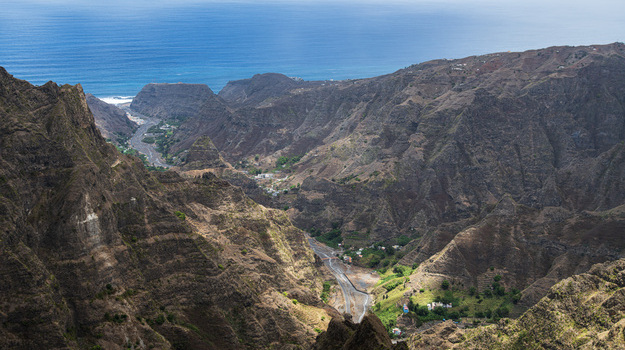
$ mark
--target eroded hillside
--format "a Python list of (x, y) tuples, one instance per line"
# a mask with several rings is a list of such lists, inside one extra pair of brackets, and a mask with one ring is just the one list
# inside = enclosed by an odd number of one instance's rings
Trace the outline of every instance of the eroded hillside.
[(238, 188), (210, 174), (187, 180), (172, 172), (148, 172), (138, 159), (120, 154), (99, 135), (80, 86), (58, 86), (52, 82), (37, 88), (0, 70), (0, 347), (12, 349), (37, 348), (192, 348), (196, 349), (253, 348), (292, 348), (312, 343), (315, 336), (314, 327), (324, 328), (330, 318), (318, 297), (321, 287), (313, 255), (300, 231), (292, 226), (284, 213), (262, 207), (252, 201)]
[(625, 203), (623, 185), (625, 178), (625, 45), (618, 43), (604, 46), (554, 47), (517, 53), (498, 53), (453, 60), (437, 60), (411, 66), (389, 75), (359, 80), (307, 83), (273, 75), (263, 75), (229, 84), (219, 96), (211, 96), (176, 132), (171, 150), (183, 154), (198, 136), (208, 136), (225, 160), (247, 171), (279, 171), (275, 177), (287, 177), (283, 182), (274, 181), (276, 197), (270, 202), (248, 183), (240, 182), (252, 197), (285, 209), (297, 227), (318, 232), (340, 232), (345, 243), (359, 248), (378, 241), (392, 246), (402, 237), (412, 239), (401, 262), (405, 265), (421, 264), (409, 287), (416, 290), (448, 280), (463, 288), (486, 288), (494, 273), (503, 275), (505, 287), (523, 289), (523, 304), (532, 305), (557, 281), (588, 269), (592, 264), (621, 257), (625, 242), (621, 237), (624, 218), (613, 211)]

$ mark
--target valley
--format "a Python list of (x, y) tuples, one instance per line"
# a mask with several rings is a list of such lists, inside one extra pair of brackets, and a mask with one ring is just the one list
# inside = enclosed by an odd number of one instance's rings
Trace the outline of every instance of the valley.
[(160, 121), (159, 119), (146, 117), (145, 115), (132, 111), (129, 108), (125, 107), (121, 109), (130, 114), (134, 117), (143, 120), (143, 122), (135, 132), (133, 136), (128, 140), (130, 147), (136, 150), (147, 157), (147, 162), (153, 166), (167, 168), (171, 166), (165, 162), (155, 148), (153, 143), (151, 144), (142, 141), (147, 137), (148, 130), (151, 128), (158, 125)]
[[(0, 156), (0, 348), (30, 348), (317, 349), (391, 349), (622, 348), (625, 241), (625, 44), (616, 44), (553, 48), (428, 61), (382, 76), (356, 80), (308, 82), (269, 72), (229, 83), (217, 94), (204, 84), (147, 84), (128, 107), (116, 108), (84, 94), (80, 85), (31, 85), (0, 69)], [(139, 126), (125, 118), (127, 112), (146, 121)], [(131, 155), (137, 151), (146, 155), (143, 161)]]

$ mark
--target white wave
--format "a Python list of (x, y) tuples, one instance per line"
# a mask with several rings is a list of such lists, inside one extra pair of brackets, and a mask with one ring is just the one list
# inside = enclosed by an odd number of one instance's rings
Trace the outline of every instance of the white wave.
[(134, 97), (135, 96), (114, 96), (110, 97), (97, 97), (104, 102), (109, 104), (118, 105), (132, 102)]

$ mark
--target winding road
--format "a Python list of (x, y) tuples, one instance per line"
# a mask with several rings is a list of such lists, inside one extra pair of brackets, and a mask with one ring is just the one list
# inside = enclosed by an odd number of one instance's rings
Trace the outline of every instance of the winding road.
[(319, 256), (335, 277), (341, 289), (345, 302), (345, 312), (351, 314), (355, 322), (359, 323), (363, 318), (369, 306), (371, 300), (369, 294), (356, 288), (349, 278), (345, 273), (351, 269), (349, 265), (344, 264), (341, 260), (336, 257), (337, 251), (315, 240), (314, 238), (307, 236), (309, 244), (315, 253)]
[(129, 141), (130, 147), (147, 156), (148, 163), (153, 165), (167, 168), (172, 167), (164, 161), (156, 150), (153, 144), (148, 144), (141, 141), (145, 138), (147, 131), (151, 126), (156, 125), (160, 122), (160, 119), (148, 117), (132, 110), (128, 107), (122, 107), (122, 110), (137, 118), (143, 119), (146, 122), (142, 123)]

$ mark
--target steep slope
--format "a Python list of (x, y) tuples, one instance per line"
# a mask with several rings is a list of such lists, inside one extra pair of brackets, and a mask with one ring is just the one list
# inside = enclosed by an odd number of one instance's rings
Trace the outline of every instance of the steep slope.
[(329, 319), (317, 297), (320, 286), (314, 267), (314, 258), (300, 231), (293, 227), (283, 213), (259, 206), (246, 197), (241, 190), (209, 174), (186, 181), (173, 172), (148, 173), (137, 159), (121, 155), (99, 135), (80, 86), (57, 86), (53, 82), (37, 88), (0, 70), (0, 240), (0, 347), (11, 349), (36, 348), (90, 348), (96, 345), (106, 349), (137, 348), (193, 348), (197, 349), (250, 348), (290, 348), (311, 343), (316, 335), (312, 327), (324, 327), (321, 315)]
[(125, 139), (130, 138), (138, 126), (138, 125), (127, 118), (125, 112), (113, 105), (104, 102), (90, 94), (86, 94), (86, 100), (90, 110), (93, 115), (96, 125), (104, 137), (115, 143), (119, 143), (118, 138)]
[[(538, 300), (554, 282), (587, 269), (591, 264), (623, 257), (622, 218), (610, 215), (611, 210), (625, 203), (625, 86), (625, 44), (617, 43), (603, 46), (562, 47), (425, 62), (385, 76), (368, 79), (333, 82), (302, 88), (276, 80), (283, 87), (266, 86), (267, 92), (255, 91), (255, 95), (272, 97), (240, 103), (236, 96), (221, 102), (222, 115), (204, 109), (181, 126), (175, 137), (180, 139), (178, 148), (201, 135), (208, 135), (225, 160), (233, 164), (244, 161), (262, 169), (274, 169), (278, 157), (302, 156), (298, 163), (282, 169), (281, 189), (298, 188), (272, 202), (274, 207), (289, 207), (290, 217), (299, 228), (325, 231), (340, 229), (346, 243), (360, 248), (375, 242), (396, 243), (401, 235), (414, 239), (402, 263), (423, 265), (410, 280), (415, 288), (449, 279), (467, 287), (484, 287), (492, 268), (502, 274), (508, 285), (523, 289), (526, 306)], [(238, 86), (232, 83), (233, 91), (242, 91), (253, 79)], [(522, 270), (526, 265), (531, 271), (526, 275)]]
[(451, 321), (437, 326), (428, 331), (410, 338), (409, 349), (621, 349), (625, 348), (623, 312), (625, 304), (625, 260), (619, 260), (613, 262), (595, 265), (586, 273), (569, 277), (551, 288), (545, 297), (517, 320), (501, 320), (498, 324), (471, 330), (458, 329)]
[[(176, 136), (184, 143), (186, 138), (207, 135), (230, 163), (260, 155), (260, 167), (271, 168), (278, 156), (305, 155), (295, 167), (287, 185), (302, 184), (298, 197), (290, 206), (297, 209), (293, 219), (302, 227), (330, 228), (337, 221), (344, 231), (371, 231), (363, 243), (388, 239), (404, 234), (415, 237), (442, 224), (473, 218), (487, 206), (496, 203), (507, 193), (520, 203), (531, 207), (562, 206), (574, 210), (607, 209), (623, 203), (621, 141), (625, 139), (623, 86), (624, 44), (591, 47), (557, 47), (520, 53), (504, 53), (454, 60), (439, 60), (416, 65), (386, 76), (362, 80), (334, 82), (312, 88), (286, 88), (283, 95), (255, 105), (238, 106), (230, 115), (215, 118), (215, 113), (201, 110), (188, 127), (182, 126)], [(323, 194), (323, 206), (318, 205), (319, 194)]]
[(157, 84), (153, 83), (145, 86), (132, 101), (130, 108), (140, 113), (150, 116), (162, 119), (179, 119), (183, 120), (192, 116), (196, 115), (207, 100), (216, 96), (206, 84)]

